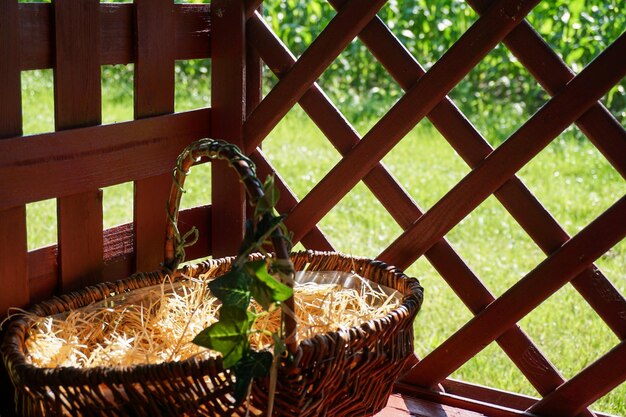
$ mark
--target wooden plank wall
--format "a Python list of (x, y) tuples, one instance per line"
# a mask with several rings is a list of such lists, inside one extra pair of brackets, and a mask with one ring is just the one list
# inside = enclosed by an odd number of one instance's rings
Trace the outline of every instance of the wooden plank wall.
[[(101, 3), (97, 1), (54, 0), (54, 4), (20, 3), (10, 0), (0, 3), (0, 172), (3, 178), (0, 194), (0, 284), (12, 290), (0, 294), (0, 311), (4, 314), (9, 306), (23, 306), (50, 297), (53, 293), (76, 288), (105, 279), (120, 279), (139, 269), (155, 269), (162, 260), (162, 242), (165, 220), (164, 210), (154, 209), (163, 206), (170, 184), (170, 174), (175, 158), (185, 145), (199, 138), (211, 136), (211, 109), (174, 113), (174, 63), (176, 59), (210, 58), (211, 49), (209, 4), (174, 4), (173, 0), (137, 1), (133, 4)], [(20, 71), (49, 68), (54, 70), (55, 132), (22, 137)], [(135, 63), (135, 121), (101, 126), (101, 65)], [(27, 251), (25, 204), (58, 197), (58, 245)], [(135, 182), (134, 223), (102, 231), (102, 187), (130, 181)], [(210, 235), (210, 206), (205, 206), (181, 214), (181, 220), (197, 225), (205, 237)], [(190, 250), (190, 256), (201, 257), (210, 253), (211, 241), (206, 238)]]

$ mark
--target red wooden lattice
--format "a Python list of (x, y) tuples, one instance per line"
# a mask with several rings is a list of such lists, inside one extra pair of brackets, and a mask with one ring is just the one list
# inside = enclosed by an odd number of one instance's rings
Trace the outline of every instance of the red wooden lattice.
[[(579, 74), (572, 72), (524, 18), (540, 0), (467, 0), (481, 17), (427, 72), (376, 15), (385, 0), (328, 0), (338, 13), (298, 60), (266, 25), (259, 11), (260, 0), (214, 0), (211, 6), (176, 4), (171, 0), (136, 0), (134, 4), (102, 4), (95, 0), (56, 0), (51, 4), (20, 4), (15, 0), (0, 1), (0, 231), (0, 286), (0, 311), (42, 300), (57, 292), (155, 267), (161, 259), (164, 218), (155, 201), (164, 201), (175, 156), (186, 144), (203, 137), (225, 138), (250, 153), (262, 176), (275, 170), (258, 146), (297, 102), (343, 157), (300, 202), (277, 175), (282, 192), (279, 210), (288, 214), (286, 224), (306, 247), (327, 250), (333, 246), (316, 225), (361, 179), (404, 231), (378, 258), (406, 269), (423, 254), (475, 316), (413, 367), (397, 385), (398, 392), (439, 403), (497, 415), (591, 416), (588, 405), (626, 380), (626, 300), (593, 263), (626, 236), (626, 201), (624, 197), (571, 238), (515, 174), (567, 127), (575, 123), (620, 174), (626, 178), (626, 131), (598, 100), (626, 75), (626, 34), (622, 34)], [(501, 41), (553, 97), (499, 147), (493, 149), (446, 95)], [(494, 195), (548, 257), (497, 299), (448, 243), (446, 234), (490, 195)], [(567, 381), (517, 323), (569, 281), (622, 342)], [(407, 93), (361, 138), (314, 81), (357, 36)], [(426, 212), (420, 208), (379, 161), (423, 118), (428, 118), (472, 170)], [(237, 248), (245, 216), (244, 194), (231, 172), (218, 163), (213, 168), (212, 205), (186, 210), (181, 221), (198, 226), (203, 239), (189, 251), (189, 257), (231, 255)], [(543, 397), (538, 400), (445, 379), (494, 340)], [(53, 67), (55, 90), (55, 132), (22, 137), (20, 71)], [(135, 121), (101, 126), (100, 65), (135, 62)], [(175, 59), (212, 58), (212, 108), (174, 113), (174, 63)], [(59, 245), (28, 252), (26, 245), (26, 203), (57, 197)], [(102, 231), (101, 187), (134, 181), (134, 223)], [(261, 60), (280, 80), (264, 98), (261, 94)]]

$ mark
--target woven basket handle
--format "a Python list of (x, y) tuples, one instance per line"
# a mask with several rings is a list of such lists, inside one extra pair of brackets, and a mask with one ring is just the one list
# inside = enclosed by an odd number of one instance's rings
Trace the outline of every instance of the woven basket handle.
[[(235, 169), (243, 183), (253, 206), (264, 196), (263, 185), (256, 175), (255, 168), (253, 162), (241, 152), (239, 148), (234, 145), (224, 141), (211, 139), (202, 139), (191, 144), (179, 155), (176, 166), (173, 172), (173, 182), (168, 202), (168, 221), (166, 231), (165, 249), (163, 266), (171, 272), (175, 271), (180, 263), (184, 260), (184, 249), (188, 236), (181, 236), (177, 226), (181, 197), (184, 192), (183, 185), (191, 167), (203, 157), (207, 157), (212, 160), (217, 159), (225, 160)], [(277, 259), (281, 260), (283, 264), (291, 265), (286, 241), (279, 227), (273, 234), (271, 240)], [(293, 353), (295, 349), (295, 334), (296, 324), (292, 314), (285, 314), (285, 325), (288, 349)], [(294, 312), (293, 297), (285, 302), (288, 309)], [(291, 286), (294, 284), (289, 282), (285, 283)]]

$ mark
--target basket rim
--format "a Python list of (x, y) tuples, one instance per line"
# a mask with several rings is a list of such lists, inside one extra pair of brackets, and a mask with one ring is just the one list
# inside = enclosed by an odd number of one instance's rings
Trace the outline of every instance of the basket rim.
[[(16, 385), (28, 382), (27, 386), (66, 386), (89, 385), (103, 383), (133, 383), (145, 381), (145, 376), (157, 372), (164, 372), (176, 377), (188, 377), (211, 367), (219, 372), (228, 372), (222, 365), (222, 356), (206, 358), (195, 356), (184, 360), (147, 364), (100, 366), (85, 368), (62, 366), (51, 368), (39, 367), (27, 362), (23, 346), (32, 322), (17, 314), (15, 318), (10, 319), (0, 348), (8, 372)], [(402, 270), (380, 261), (365, 257), (354, 256), (335, 251), (323, 251), (307, 250), (291, 253), (290, 258), (305, 257), (308, 263), (333, 256), (362, 263), (394, 278), (398, 283), (397, 288), (402, 281), (407, 291), (402, 293), (401, 304), (384, 316), (369, 320), (353, 327), (317, 334), (310, 338), (298, 341), (296, 358), (301, 357), (304, 350), (313, 349), (318, 345), (336, 344), (341, 338), (345, 343), (365, 337), (379, 335), (389, 330), (391, 322), (410, 315), (411, 322), (419, 310), (423, 300), (423, 288), (416, 278), (407, 276)], [(154, 271), (149, 273), (139, 272), (118, 281), (102, 283), (48, 299), (32, 306), (26, 310), (42, 317), (49, 316), (44, 311), (50, 308), (49, 303), (67, 304), (68, 299), (84, 298), (86, 292), (90, 292), (93, 302), (101, 301), (111, 296), (157, 284), (157, 280), (167, 271)], [(230, 263), (235, 257), (223, 257), (203, 261), (184, 266), (178, 269), (174, 275), (169, 274), (173, 282), (183, 279), (197, 267), (211, 265), (215, 267), (222, 263)], [(85, 302), (73, 308), (79, 308), (87, 305), (91, 302)], [(57, 312), (71, 311), (71, 307)], [(99, 293), (103, 298), (92, 298)]]

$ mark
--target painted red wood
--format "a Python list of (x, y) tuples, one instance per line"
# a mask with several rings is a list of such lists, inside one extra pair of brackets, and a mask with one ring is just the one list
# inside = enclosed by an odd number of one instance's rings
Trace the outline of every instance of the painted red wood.
[(26, 207), (22, 205), (1, 211), (0, 212), (0, 287), (11, 291), (0, 291), (0, 318), (4, 318), (8, 307), (26, 307), (30, 300), (28, 281), (26, 214)]
[[(29, 292), (26, 278), (28, 275), (27, 258), (26, 214), (24, 205), (16, 205), (0, 211), (0, 287), (12, 290), (0, 292), (0, 317), (4, 317), (6, 311), (10, 306), (25, 307), (29, 300)], [(0, 143), (5, 138), (22, 134), (21, 91), (19, 60), (12, 59), (19, 53), (19, 30), (18, 5), (17, 0), (10, 0), (0, 2)], [(6, 181), (3, 177), (2, 189)]]
[[(551, 216), (515, 175), (499, 189), (494, 194), (545, 253), (548, 254), (559, 248), (569, 237), (559, 224)], [(359, 34), (360, 38), (373, 54), (406, 91), (425, 73), (420, 65), (385, 26), (380, 19), (376, 18)], [(428, 115), (429, 119), (468, 164), (472, 169), (494, 150), (489, 144), (455, 106), (447, 96)], [(626, 323), (623, 319), (626, 314), (626, 301), (610, 282), (593, 265), (571, 282), (574, 286), (618, 336), (621, 340), (626, 337)], [(417, 216), (413, 216), (409, 222), (417, 221)]]
[(262, 62), (258, 52), (252, 46), (254, 38), (249, 29), (250, 26), (248, 22), (246, 25), (246, 82), (246, 117), (248, 117), (256, 108), (263, 98), (262, 87)]
[(211, 53), (210, 30), (211, 32), (210, 17), (210, 4), (174, 4), (175, 22), (175, 56), (177, 60), (206, 58), (210, 57)]
[(626, 47), (626, 35), (623, 34), (572, 81), (535, 114), (518, 130), (439, 201), (409, 229), (402, 234), (380, 257), (390, 263), (404, 267), (409, 265), (498, 188), (560, 133), (583, 113), (626, 74), (626, 54), (623, 53)]
[(58, 196), (65, 196), (97, 188), (171, 172), (177, 156), (184, 147), (195, 140), (208, 136), (210, 132), (210, 109), (192, 111), (103, 126), (89, 127), (31, 136), (27, 140), (17, 137), (0, 141), (0, 175), (3, 179), (3, 185), (0, 189), (0, 209)]
[[(53, 64), (53, 39), (52, 4), (38, 3), (21, 3), (19, 7), (20, 23), (21, 64), (20, 69), (25, 70), (51, 68)], [(125, 64), (134, 62), (134, 18), (134, 4), (101, 3), (100, 8), (100, 25), (101, 35), (100, 64)], [(199, 4), (175, 4), (174, 8), (175, 30), (175, 59), (189, 59), (208, 58), (210, 54), (210, 30), (209, 5)]]
[(51, 4), (37, 3), (20, 3), (19, 8), (20, 36), (20, 44), (21, 48), (19, 58), (21, 70), (26, 70), (52, 68), (54, 60), (54, 18)]
[(249, 151), (258, 145), (300, 98), (322, 73), (351, 41), (362, 28), (377, 12), (385, 2), (384, 0), (351, 0), (328, 24), (322, 32), (302, 55), (289, 73), (270, 91), (244, 125), (244, 135)]
[(263, 0), (245, 0), (244, 5), (246, 18), (248, 19), (253, 16), (256, 11), (258, 11), (261, 13), (262, 6)]
[(102, 3), (100, 6), (100, 17), (101, 39), (100, 55), (101, 63), (106, 65), (115, 64), (123, 64), (130, 63), (135, 61), (135, 50), (132, 40), (135, 36), (132, 30), (135, 28), (133, 4)]
[(537, 417), (520, 410), (505, 406), (497, 402), (491, 402), (464, 396), (459, 396), (441, 391), (431, 391), (404, 384), (396, 384), (395, 389), (397, 393), (392, 395), (402, 395), (404, 400), (410, 404), (413, 402), (413, 398), (418, 398), (423, 401), (427, 401), (438, 404), (442, 407), (451, 407), (492, 417)]
[[(172, 0), (137, 0), (135, 4), (136, 48), (134, 108), (135, 119), (166, 114), (174, 112), (175, 82), (174, 68), (175, 36), (174, 4)], [(134, 181), (134, 203), (133, 208), (134, 218), (136, 270), (148, 270), (163, 261), (164, 235), (167, 217), (165, 209), (160, 211), (159, 207), (166, 207), (172, 180), (169, 172), (157, 176)], [(173, 167), (174, 163), (167, 165), (170, 171)]]
[[(477, 400), (487, 403), (500, 405), (500, 406), (521, 411), (525, 410), (536, 403), (538, 399), (534, 397), (506, 391), (453, 379), (447, 379), (441, 383), (445, 393), (452, 396), (461, 397)], [(402, 384), (398, 384), (398, 392), (404, 392), (403, 387), (406, 389), (406, 385)], [(410, 388), (405, 392), (410, 392)]]
[(29, 280), (30, 296), (31, 303), (37, 303), (50, 298), (54, 295), (58, 293), (58, 247), (55, 245), (42, 248), (29, 252), (28, 256)]
[[(483, 57), (531, 10), (536, 1), (499, 0), (495, 2), (486, 14), (482, 17), (457, 41), (413, 88), (395, 104), (392, 108), (365, 136), (313, 189), (289, 215), (285, 223), (293, 232), (296, 242), (312, 225), (317, 223), (343, 196), (409, 132), (471, 69)], [(516, 13), (507, 14), (511, 7)], [(503, 15), (511, 18), (502, 19)]]
[(59, 269), (60, 289), (64, 292), (78, 289), (102, 281), (103, 244), (102, 223), (103, 219), (102, 206), (102, 190), (62, 197), (57, 200), (57, 211), (59, 240)]
[[(251, 44), (252, 36), (249, 30), (249, 24), (245, 23), (246, 39), (246, 51), (245, 64), (246, 68), (245, 75), (245, 116), (247, 119), (261, 101), (263, 97), (263, 80), (262, 76), (263, 70), (263, 65), (259, 54)], [(247, 203), (245, 209), (246, 211), (245, 218), (253, 218), (255, 208)], [(258, 5), (258, 12), (262, 14), (262, 6)], [(248, 2), (244, 2), (244, 8), (249, 6)], [(244, 11), (247, 19), (247, 11)], [(245, 143), (244, 148), (246, 147)]]
[[(317, 84), (313, 84), (300, 99), (299, 103), (312, 120), (340, 153), (345, 154), (361, 139), (356, 131), (330, 101)], [(414, 221), (416, 205), (403, 189), (381, 164), (377, 164), (368, 175), (363, 178), (364, 182), (377, 197), (394, 218), (402, 227), (406, 227)], [(261, 52), (261, 56), (278, 78), (283, 78), (291, 69), (295, 62), (295, 58), (258, 14), (249, 20), (248, 25), (251, 44)], [(297, 132), (294, 132), (294, 140), (297, 140)]]
[[(71, 0), (56, 0), (54, 4), (55, 40), (54, 94), (55, 102), (55, 129), (59, 130), (101, 124), (101, 89), (99, 47), (100, 40), (99, 19), (99, 0), (87, 0), (77, 3)], [(72, 290), (101, 281), (101, 276), (103, 251), (101, 190), (91, 190), (83, 193), (57, 199), (57, 209), (59, 253), (59, 286), (62, 291)]]
[[(245, 20), (243, 0), (213, 0), (211, 8), (212, 35), (211, 39), (212, 59), (212, 137), (229, 141), (244, 149), (244, 145), (242, 128), (246, 110), (245, 73), (246, 69), (245, 64), (246, 51), (245, 44)], [(243, 237), (245, 213), (245, 197), (243, 189), (234, 170), (224, 161), (212, 162), (212, 204), (214, 208), (212, 219), (212, 242), (213, 256), (218, 257), (236, 254)]]
[(617, 202), (533, 270), (433, 351), (405, 375), (405, 380), (420, 386), (431, 387), (435, 385), (476, 354), (508, 328), (523, 317), (569, 281), (578, 273), (626, 236), (626, 224), (623, 220), (626, 215), (626, 195)]

